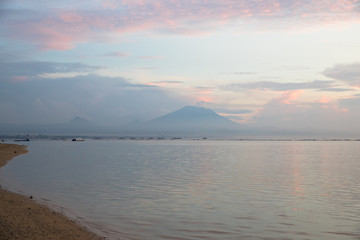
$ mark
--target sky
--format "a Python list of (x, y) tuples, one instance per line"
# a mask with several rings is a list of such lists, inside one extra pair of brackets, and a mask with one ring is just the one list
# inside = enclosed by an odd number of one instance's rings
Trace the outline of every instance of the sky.
[(284, 129), (333, 131), (342, 134), (353, 133), (360, 134), (359, 123), (360, 117), (360, 0), (354, 0), (196, 0), (80, 0), (76, 1), (24, 0), (0, 0), (0, 123), (56, 123), (68, 121), (78, 115), (95, 123), (115, 126), (137, 121), (146, 121), (188, 105), (210, 108), (219, 114), (244, 125), (262, 127), (271, 126)]

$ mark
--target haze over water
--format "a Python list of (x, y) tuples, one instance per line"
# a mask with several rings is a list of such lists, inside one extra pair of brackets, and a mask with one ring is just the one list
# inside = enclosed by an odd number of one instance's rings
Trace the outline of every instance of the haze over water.
[(343, 142), (257, 141), (182, 141), (96, 141), (74, 142), (52, 141), (36, 141), (28, 143), (30, 152), (13, 160), (0, 170), (0, 179), (8, 188), (49, 200), (56, 205), (62, 206), (81, 217), (93, 227), (100, 226), (107, 231), (107, 236), (113, 239), (283, 239), (360, 239), (360, 186), (360, 162), (359, 141)]

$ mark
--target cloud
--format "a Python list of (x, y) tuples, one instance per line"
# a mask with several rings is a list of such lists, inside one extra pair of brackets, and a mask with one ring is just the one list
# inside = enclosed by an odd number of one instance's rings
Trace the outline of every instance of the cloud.
[(76, 31), (74, 26), (68, 26), (69, 24), (65, 22), (62, 22), (51, 20), (44, 19), (40, 22), (36, 22), (33, 20), (26, 22), (12, 23), (11, 29), (9, 34), (10, 38), (14, 39), (18, 39), (23, 41), (30, 42), (44, 50), (67, 50), (71, 49), (75, 47), (76, 43), (83, 42), (86, 40), (85, 36), (88, 35), (89, 31), (86, 26), (78, 27)]
[(96, 75), (89, 75), (87, 76), (78, 76), (73, 78), (45, 79), (38, 79), (33, 81), (17, 82), (0, 82), (0, 112), (7, 113), (0, 115), (0, 123), (47, 123), (64, 122), (76, 116), (83, 116), (90, 120), (100, 124), (111, 125), (118, 125), (128, 123), (137, 120), (148, 120), (157, 117), (165, 112), (170, 112), (190, 103), (192, 101), (185, 97), (171, 93), (160, 87), (138, 84), (134, 84), (123, 78), (116, 78), (104, 77)]
[(250, 110), (238, 109), (238, 110), (222, 109), (212, 109), (215, 111), (219, 113), (226, 114), (235, 114), (233, 115), (240, 114), (244, 114), (251, 113), (254, 111)]
[(243, 105), (245, 104), (240, 104), (225, 102), (220, 103), (222, 102), (215, 101), (211, 102), (207, 101), (199, 101), (195, 103), (196, 105), (197, 106), (211, 109), (220, 115), (221, 115), (227, 118), (236, 122), (243, 123), (244, 123), (251, 118), (254, 113), (254, 109), (248, 109), (252, 107), (253, 106)]
[(157, 82), (146, 83), (145, 85), (156, 86), (161, 86), (174, 85), (178, 85), (184, 83), (180, 81), (159, 81)]
[(138, 67), (135, 69), (143, 71), (151, 71), (159, 69), (156, 67)]
[[(341, 137), (348, 135), (360, 133), (356, 127), (360, 115), (357, 107), (353, 107), (344, 100), (333, 100), (324, 95), (317, 101), (312, 103), (301, 103), (294, 101), (299, 95), (295, 92), (291, 91), (289, 92), (284, 92), (282, 96), (273, 99), (263, 106), (254, 120), (255, 121), (254, 125), (258, 127), (265, 127), (286, 130), (294, 132), (295, 131), (301, 132), (305, 135), (311, 135), (314, 137), (319, 137), (319, 134), (338, 135), (340, 132), (345, 135), (341, 135)], [(355, 99), (353, 103), (359, 103), (359, 99)]]
[(124, 52), (112, 52), (105, 54), (104, 54), (100, 56), (107, 57), (116, 57), (121, 58), (129, 56), (131, 54)]
[(163, 57), (159, 56), (139, 56), (136, 58), (146, 60), (156, 60), (163, 59)]
[(235, 122), (241, 123), (245, 120), (246, 120), (245, 118), (239, 115), (231, 114), (224, 114), (220, 112), (221, 113), (217, 113), (220, 115), (226, 118)]
[(267, 90), (278, 91), (285, 91), (303, 89), (317, 89), (321, 90), (326, 89), (331, 89), (334, 84), (334, 81), (328, 81), (314, 80), (316, 81), (302, 82), (298, 82), (296, 83), (292, 82), (280, 83), (282, 82), (266, 81), (251, 82), (243, 83), (236, 83), (230, 84), (224, 87), (224, 88), (228, 90), (249, 89)]
[(258, 73), (255, 72), (223, 72), (219, 74), (234, 75), (253, 75)]
[(354, 89), (350, 88), (340, 88), (332, 87), (334, 88), (330, 88), (318, 89), (318, 91), (329, 92), (345, 92), (354, 91)]
[(303, 90), (293, 90), (291, 91), (287, 91), (283, 93), (281, 97), (276, 99), (276, 101), (279, 101), (280, 103), (287, 104), (291, 104), (292, 102), (293, 101), (297, 99), (303, 94)]
[(329, 97), (325, 95), (322, 95), (320, 99), (316, 101), (319, 103), (325, 104), (331, 102), (332, 99)]
[(256, 28), (267, 29), (286, 29), (301, 25), (311, 27), (317, 24), (346, 21), (357, 21), (359, 16), (359, 4), (357, 0), (327, 0), (281, 1), (277, 0), (265, 1), (212, 0), (202, 1), (193, 1), (189, 0), (179, 1), (158, 0), (136, 1), (131, 0), (101, 2), (97, 1), (79, 1), (75, 4), (67, 1), (63, 3), (49, 1), (35, 9), (29, 2), (17, 0), (23, 8), (19, 8), (14, 2), (14, 7), (9, 7), (2, 9), (3, 23), (0, 29), (3, 35), (9, 38), (31, 42), (43, 49), (49, 49), (64, 50), (74, 48), (76, 44), (101, 38), (108, 33), (122, 34), (139, 31), (150, 31), (188, 35), (210, 32), (220, 27), (230, 26), (236, 29), (248, 28), (252, 29)]
[(323, 73), (324, 76), (343, 82), (351, 86), (353, 86), (360, 87), (360, 63), (354, 63), (352, 64), (340, 64), (330, 68), (327, 68)]
[(159, 81), (152, 85), (137, 83), (120, 77), (116, 78), (99, 76), (94, 73), (101, 67), (78, 63), (65, 63), (45, 61), (6, 62), (0, 61), (0, 104), (0, 112), (4, 113), (0, 118), (0, 123), (9, 123), (18, 121), (31, 123), (42, 122), (57, 122), (66, 121), (77, 115), (83, 116), (98, 123), (109, 124), (117, 124), (126, 123), (137, 120), (148, 120), (194, 102), (192, 97), (174, 93), (168, 85), (180, 84), (180, 81)]
[(46, 74), (65, 73), (87, 73), (95, 71), (102, 67), (97, 66), (93, 66), (80, 63), (61, 63), (45, 61), (37, 61), (15, 62), (4, 62), (0, 61), (0, 73), (1, 71), (0, 81), (9, 81), (13, 80), (18, 81), (22, 81), (37, 78), (42, 75)]
[(218, 114), (231, 120), (239, 123), (243, 123), (247, 121), (248, 119), (247, 115), (252, 113), (254, 111), (250, 110), (245, 110), (240, 109), (238, 110), (220, 109), (211, 109), (213, 110), (218, 113)]
[(195, 90), (202, 91), (210, 91), (208, 92), (213, 91), (217, 88), (206, 86), (195, 86), (193, 87)]
[(339, 105), (345, 108), (351, 108), (349, 109), (356, 108), (358, 110), (360, 110), (360, 95), (358, 94), (352, 97), (346, 98), (344, 98), (339, 100)]

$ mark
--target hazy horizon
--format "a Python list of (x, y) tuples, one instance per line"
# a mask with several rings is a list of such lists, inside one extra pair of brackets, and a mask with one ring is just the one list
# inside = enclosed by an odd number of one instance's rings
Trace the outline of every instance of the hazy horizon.
[(99, 125), (110, 126), (124, 125), (136, 121), (147, 121), (175, 111), (185, 106), (198, 106), (211, 109), (220, 115), (245, 126), (258, 129), (271, 128), (297, 132), (327, 132), (342, 136), (360, 134), (358, 123), (360, 119), (360, 23), (360, 6), (357, 0), (344, 1), (340, 0), (304, 1), (181, 1), (152, 0), (146, 1), (63, 1), (59, 2), (14, 0), (0, 2), (1, 33), (0, 38), (0, 124), (42, 124), (63, 123), (79, 116)]

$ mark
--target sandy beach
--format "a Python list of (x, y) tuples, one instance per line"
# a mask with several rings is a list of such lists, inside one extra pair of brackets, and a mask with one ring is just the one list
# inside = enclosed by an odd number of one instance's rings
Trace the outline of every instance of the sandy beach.
[[(8, 240), (23, 239), (34, 240), (46, 240), (50, 239), (57, 240), (71, 239), (88, 240), (93, 239), (102, 239), (75, 222), (56, 212), (46, 207), (39, 204), (30, 197), (23, 196), (5, 190), (0, 188), (0, 240)], [(0, 167), (4, 165), (15, 156), (28, 152), (25, 146), (13, 144), (6, 144), (0, 143)]]

